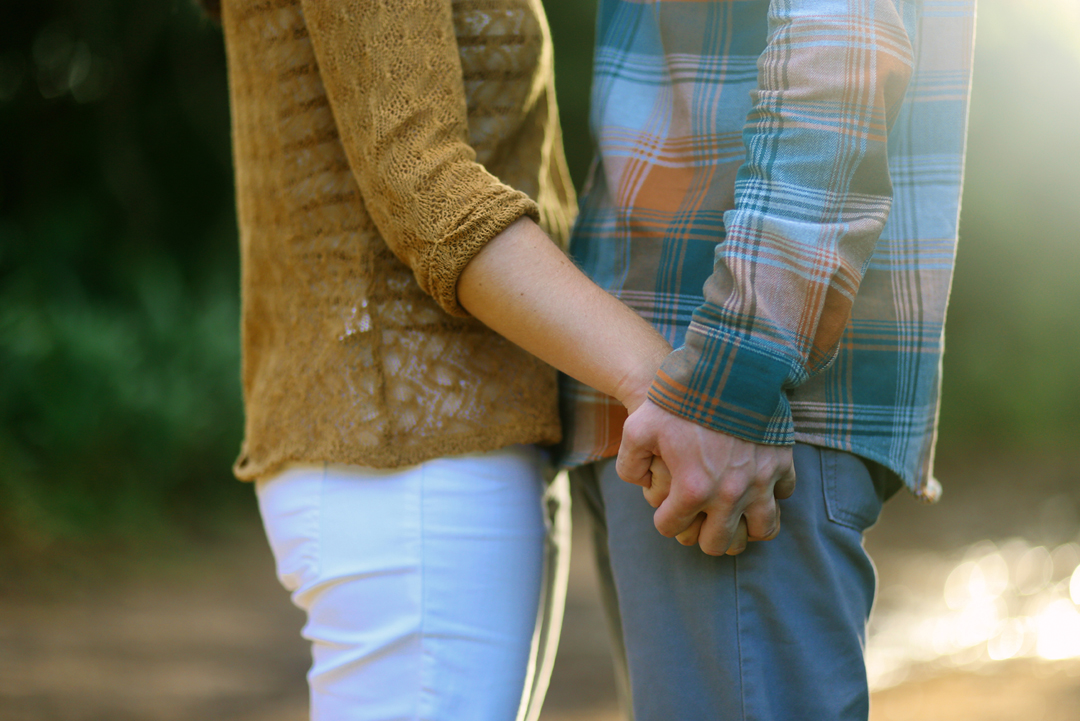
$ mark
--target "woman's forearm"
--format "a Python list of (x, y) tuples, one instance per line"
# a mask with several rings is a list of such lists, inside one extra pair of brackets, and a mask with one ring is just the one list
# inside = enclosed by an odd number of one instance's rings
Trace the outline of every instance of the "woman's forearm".
[(566, 257), (533, 221), (523, 216), (494, 238), (468, 263), (457, 282), (458, 302), (481, 322), (544, 361), (580, 381), (621, 401), (631, 412), (644, 401), (655, 372), (672, 347), (639, 315), (592, 282)]

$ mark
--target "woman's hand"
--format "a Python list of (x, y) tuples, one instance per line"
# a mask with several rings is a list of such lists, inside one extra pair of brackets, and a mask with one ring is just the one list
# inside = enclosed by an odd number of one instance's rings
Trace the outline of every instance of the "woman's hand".
[[(659, 508), (670, 492), (671, 480), (671, 474), (665, 462), (658, 456), (654, 456), (650, 467), (651, 485), (643, 489), (643, 494), (647, 502), (654, 508)], [(702, 525), (707, 517), (706, 513), (700, 511), (695, 519), (688, 528), (675, 536), (679, 543), (685, 546), (693, 546), (698, 544)], [(743, 515), (739, 521), (736, 531), (726, 552), (727, 555), (737, 555), (745, 551), (748, 541), (748, 535), (746, 519)]]

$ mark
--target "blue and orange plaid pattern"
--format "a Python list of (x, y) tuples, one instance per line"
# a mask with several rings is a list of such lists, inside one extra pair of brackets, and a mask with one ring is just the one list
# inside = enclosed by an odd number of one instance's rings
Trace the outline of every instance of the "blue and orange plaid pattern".
[[(932, 476), (944, 320), (956, 246), (973, 44), (975, 0), (600, 0), (591, 123), (599, 151), (571, 244), (572, 256), (595, 281), (649, 319), (676, 348), (656, 376), (649, 398), (668, 410), (710, 428), (760, 443), (785, 444), (800, 441), (853, 452), (892, 469), (922, 499), (934, 500), (941, 489)], [(566, 465), (576, 465), (616, 454), (625, 412), (616, 401), (564, 378)]]

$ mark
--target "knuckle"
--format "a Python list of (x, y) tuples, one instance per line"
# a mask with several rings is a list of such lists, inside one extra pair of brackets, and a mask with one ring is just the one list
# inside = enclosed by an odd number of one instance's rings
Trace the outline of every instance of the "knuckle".
[(674, 539), (677, 532), (675, 529), (664, 526), (659, 525), (659, 523), (656, 523), (657, 531), (666, 539)]
[(654, 516), (654, 526), (661, 535), (670, 538), (675, 537), (681, 530), (677, 528), (674, 520), (662, 515), (660, 509)]
[(731, 537), (726, 534), (712, 534), (703, 536), (699, 540), (699, 544), (703, 552), (712, 556), (720, 556), (724, 555), (731, 544)]
[(699, 479), (693, 479), (684, 483), (681, 490), (680, 499), (685, 506), (696, 507), (702, 505), (708, 501), (710, 495), (708, 486)]
[(771, 518), (775, 515), (777, 507), (776, 500), (771, 494), (761, 496), (750, 505), (747, 510), (747, 515), (766, 523), (771, 523)]
[(763, 533), (752, 533), (748, 535), (748, 540), (757, 541), (765, 541), (774, 539), (778, 535), (779, 529), (778, 523), (768, 527), (767, 527)]
[(784, 459), (781, 469), (780, 469), (784, 476), (792, 481), (795, 481), (796, 474), (793, 456), (789, 455)]
[(718, 557), (726, 555), (726, 547), (722, 548), (711, 544), (707, 545), (703, 543), (701, 546), (702, 551), (708, 555)]
[(738, 476), (728, 478), (728, 482), (724, 483), (718, 490), (716, 495), (717, 499), (724, 507), (729, 508), (735, 506), (741, 499), (745, 492), (746, 485), (744, 479)]
[(771, 490), (772, 486), (780, 479), (775, 465), (767, 464), (757, 468), (752, 483), (758, 491)]

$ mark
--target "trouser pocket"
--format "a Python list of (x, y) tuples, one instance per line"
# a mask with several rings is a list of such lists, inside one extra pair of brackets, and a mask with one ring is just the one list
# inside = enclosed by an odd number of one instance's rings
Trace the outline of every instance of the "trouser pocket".
[(828, 517), (834, 523), (862, 532), (871, 527), (877, 520), (882, 509), (883, 499), (891, 495), (888, 480), (884, 472), (871, 473), (871, 466), (854, 454), (820, 447), (820, 456), (822, 483)]

